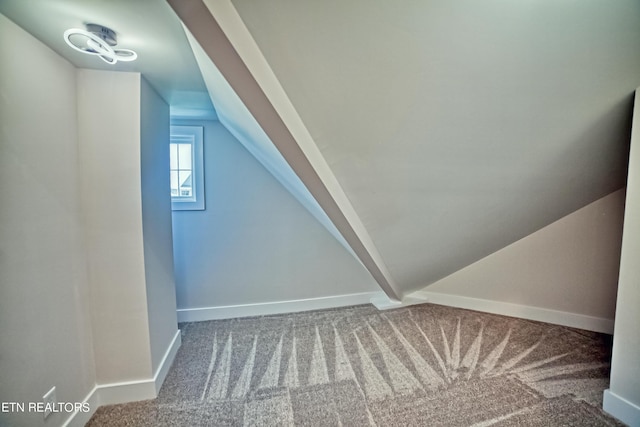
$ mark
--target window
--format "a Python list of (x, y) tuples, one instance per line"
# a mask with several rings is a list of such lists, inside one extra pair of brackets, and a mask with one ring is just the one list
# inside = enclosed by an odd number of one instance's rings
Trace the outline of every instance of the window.
[(170, 187), (173, 210), (205, 210), (204, 193), (203, 146), (203, 128), (195, 126), (171, 126), (170, 145)]

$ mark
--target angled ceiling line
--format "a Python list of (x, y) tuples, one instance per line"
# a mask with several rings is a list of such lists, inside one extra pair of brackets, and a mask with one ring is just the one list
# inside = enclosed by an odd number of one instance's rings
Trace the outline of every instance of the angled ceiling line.
[(360, 260), (329, 218), (270, 140), (209, 57), (187, 28), (182, 25), (192, 49), (209, 93), (211, 100), (219, 110), (218, 120), (243, 146), (306, 210), (361, 264)]
[[(360, 260), (389, 298), (393, 300), (400, 300), (402, 295), (385, 265), (370, 236), (333, 175), (324, 161), (320, 162), (317, 156), (323, 159), (317, 147), (313, 163), (279, 113), (209, 9), (202, 0), (167, 0), (170, 5), (231, 86), (279, 151), (349, 244)], [(298, 138), (302, 124), (298, 116)]]

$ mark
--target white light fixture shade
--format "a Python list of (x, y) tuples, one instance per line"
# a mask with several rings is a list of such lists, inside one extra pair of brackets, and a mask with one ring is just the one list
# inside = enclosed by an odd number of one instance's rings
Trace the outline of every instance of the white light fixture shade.
[(115, 64), (119, 61), (134, 61), (137, 57), (136, 52), (128, 49), (114, 49), (115, 44), (115, 33), (103, 26), (103, 33), (110, 32), (111, 40), (98, 36), (96, 32), (92, 32), (80, 29), (69, 29), (64, 32), (64, 39), (67, 44), (74, 49), (80, 52), (92, 55), (97, 55), (104, 61), (109, 64)]

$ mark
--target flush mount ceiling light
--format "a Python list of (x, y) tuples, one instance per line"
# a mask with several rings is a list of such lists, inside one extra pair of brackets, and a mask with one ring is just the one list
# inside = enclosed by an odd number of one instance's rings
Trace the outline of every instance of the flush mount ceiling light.
[(74, 49), (80, 52), (92, 55), (97, 55), (104, 61), (109, 64), (114, 64), (120, 61), (132, 61), (136, 59), (137, 55), (134, 51), (127, 49), (113, 49), (117, 44), (116, 32), (106, 27), (95, 24), (86, 24), (86, 30), (78, 29), (69, 29), (64, 32), (64, 39), (67, 44)]

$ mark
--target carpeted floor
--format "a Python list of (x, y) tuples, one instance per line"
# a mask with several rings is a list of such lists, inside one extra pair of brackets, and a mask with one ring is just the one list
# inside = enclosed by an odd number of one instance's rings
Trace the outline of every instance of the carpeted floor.
[(428, 304), (380, 312), (369, 305), (313, 312), (182, 324), (182, 345), (157, 400), (100, 407), (87, 426), (267, 426), (271, 425), (330, 426), (576, 426), (612, 426), (621, 425), (601, 411), (603, 390), (608, 387), (610, 336), (530, 321)]

